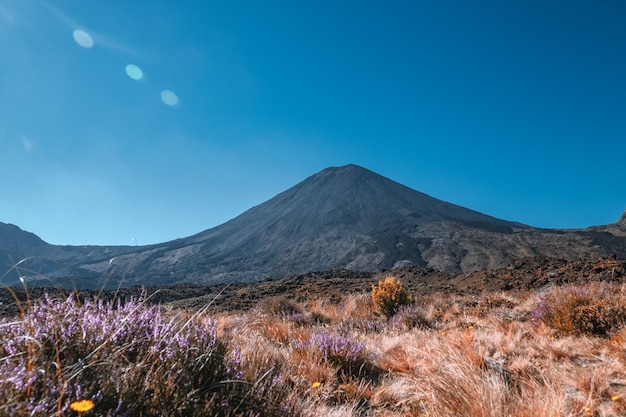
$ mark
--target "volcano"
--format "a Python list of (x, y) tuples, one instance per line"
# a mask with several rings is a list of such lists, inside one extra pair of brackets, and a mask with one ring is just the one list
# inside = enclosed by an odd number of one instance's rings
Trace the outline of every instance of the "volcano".
[(612, 254), (626, 256), (625, 234), (623, 220), (613, 225), (582, 229), (539, 229), (519, 223), (499, 219), (431, 197), (359, 166), (348, 165), (325, 169), (271, 199), (216, 227), (185, 238), (150, 246), (130, 247), (62, 247), (56, 247), (30, 237), (41, 248), (60, 256), (63, 267), (53, 272), (48, 264), (42, 274), (46, 279), (63, 280), (71, 276), (73, 286), (92, 287), (123, 285), (163, 285), (187, 282), (206, 284), (265, 280), (317, 271), (344, 269), (359, 271), (378, 271), (412, 265), (423, 266), (447, 272), (465, 272), (504, 267), (517, 259), (532, 256), (544, 256), (573, 259)]

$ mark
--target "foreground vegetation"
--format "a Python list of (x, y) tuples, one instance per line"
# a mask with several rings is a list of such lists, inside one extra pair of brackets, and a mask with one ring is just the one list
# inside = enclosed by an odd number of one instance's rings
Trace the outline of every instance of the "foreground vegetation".
[(361, 295), (348, 295), (339, 303), (317, 298), (298, 303), (283, 297), (266, 298), (255, 309), (241, 313), (211, 313), (147, 305), (150, 295), (124, 304), (53, 294), (37, 301), (21, 303), (21, 314), (0, 320), (0, 415), (23, 416), (442, 416), (626, 416), (626, 286), (601, 282), (577, 287), (551, 287), (522, 293), (486, 293), (479, 296), (434, 295), (414, 296), (391, 277)]

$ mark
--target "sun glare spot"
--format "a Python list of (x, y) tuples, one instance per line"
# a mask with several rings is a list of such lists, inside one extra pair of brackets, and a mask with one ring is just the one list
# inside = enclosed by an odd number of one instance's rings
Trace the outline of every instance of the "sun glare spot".
[(75, 30), (73, 33), (73, 37), (77, 44), (82, 47), (86, 48), (90, 48), (94, 46), (94, 42), (92, 37), (86, 32), (81, 30)]
[(174, 107), (174, 106), (178, 105), (179, 101), (179, 100), (175, 93), (169, 90), (163, 90), (161, 93), (161, 98), (163, 102), (167, 105)]
[(33, 142), (28, 138), (26, 137), (22, 137), (21, 139), (22, 145), (25, 151), (28, 151), (26, 152), (33, 150), (34, 146)]
[(136, 80), (138, 81), (143, 79), (143, 71), (137, 66), (133, 64), (128, 64), (125, 69), (126, 73), (131, 79)]

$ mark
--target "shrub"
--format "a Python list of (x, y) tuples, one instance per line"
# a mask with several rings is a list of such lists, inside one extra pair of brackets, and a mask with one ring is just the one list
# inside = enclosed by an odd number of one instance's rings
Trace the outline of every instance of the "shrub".
[(302, 310), (298, 304), (285, 296), (274, 296), (262, 299), (258, 304), (257, 308), (264, 313), (280, 317), (290, 316), (296, 314), (302, 314)]
[(372, 300), (374, 312), (377, 314), (383, 315), (388, 318), (392, 317), (398, 310), (401, 306), (410, 304), (411, 300), (410, 294), (403, 288), (402, 283), (393, 276), (388, 275), (383, 282), (381, 279), (377, 285), (372, 285)]
[(610, 291), (587, 288), (567, 288), (554, 290), (540, 300), (534, 311), (534, 318), (559, 331), (570, 334), (581, 334), (601, 336), (605, 336), (623, 326), (626, 315), (626, 308), (622, 304), (618, 296), (614, 296)]
[(371, 373), (373, 367), (369, 362), (368, 356), (365, 343), (357, 339), (347, 336), (342, 336), (324, 331), (320, 333), (312, 334), (308, 339), (300, 340), (293, 340), (291, 344), (303, 361), (318, 361), (332, 365), (337, 367), (339, 377), (355, 376), (361, 373)]
[[(93, 405), (93, 413), (102, 416), (185, 416), (272, 415), (267, 399), (276, 399), (269, 393), (274, 387), (261, 388), (259, 384), (243, 379), (240, 354), (236, 351), (229, 352), (229, 345), (217, 337), (216, 322), (205, 314), (168, 313), (156, 307), (149, 307), (141, 300), (115, 305), (95, 300), (86, 300), (80, 304), (73, 296), (63, 301), (46, 297), (33, 304), (19, 319), (0, 319), (0, 407), (0, 415), (24, 416), (31, 415), (71, 415), (70, 409), (83, 401)], [(258, 415), (255, 410), (266, 410)]]
[(593, 303), (579, 305), (575, 307), (571, 314), (573, 327), (580, 333), (596, 335), (606, 335), (613, 330), (618, 327), (617, 316), (614, 312), (613, 306), (607, 304), (600, 300)]
[(426, 317), (426, 315), (422, 309), (414, 306), (402, 306), (398, 308), (397, 313), (389, 320), (389, 324), (392, 328), (396, 328), (410, 330), (415, 328), (422, 329), (429, 329), (433, 328), (433, 324)]

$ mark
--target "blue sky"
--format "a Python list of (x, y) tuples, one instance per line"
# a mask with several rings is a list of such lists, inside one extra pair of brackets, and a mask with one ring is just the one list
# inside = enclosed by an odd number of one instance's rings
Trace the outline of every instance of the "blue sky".
[(150, 244), (187, 236), (221, 224), (327, 167), (355, 163), (437, 198), (502, 218), (541, 227), (584, 227), (615, 222), (626, 206), (626, 5), (623, 1), (366, 1), (152, 1), (0, 0), (0, 221), (15, 224), (55, 244)]

